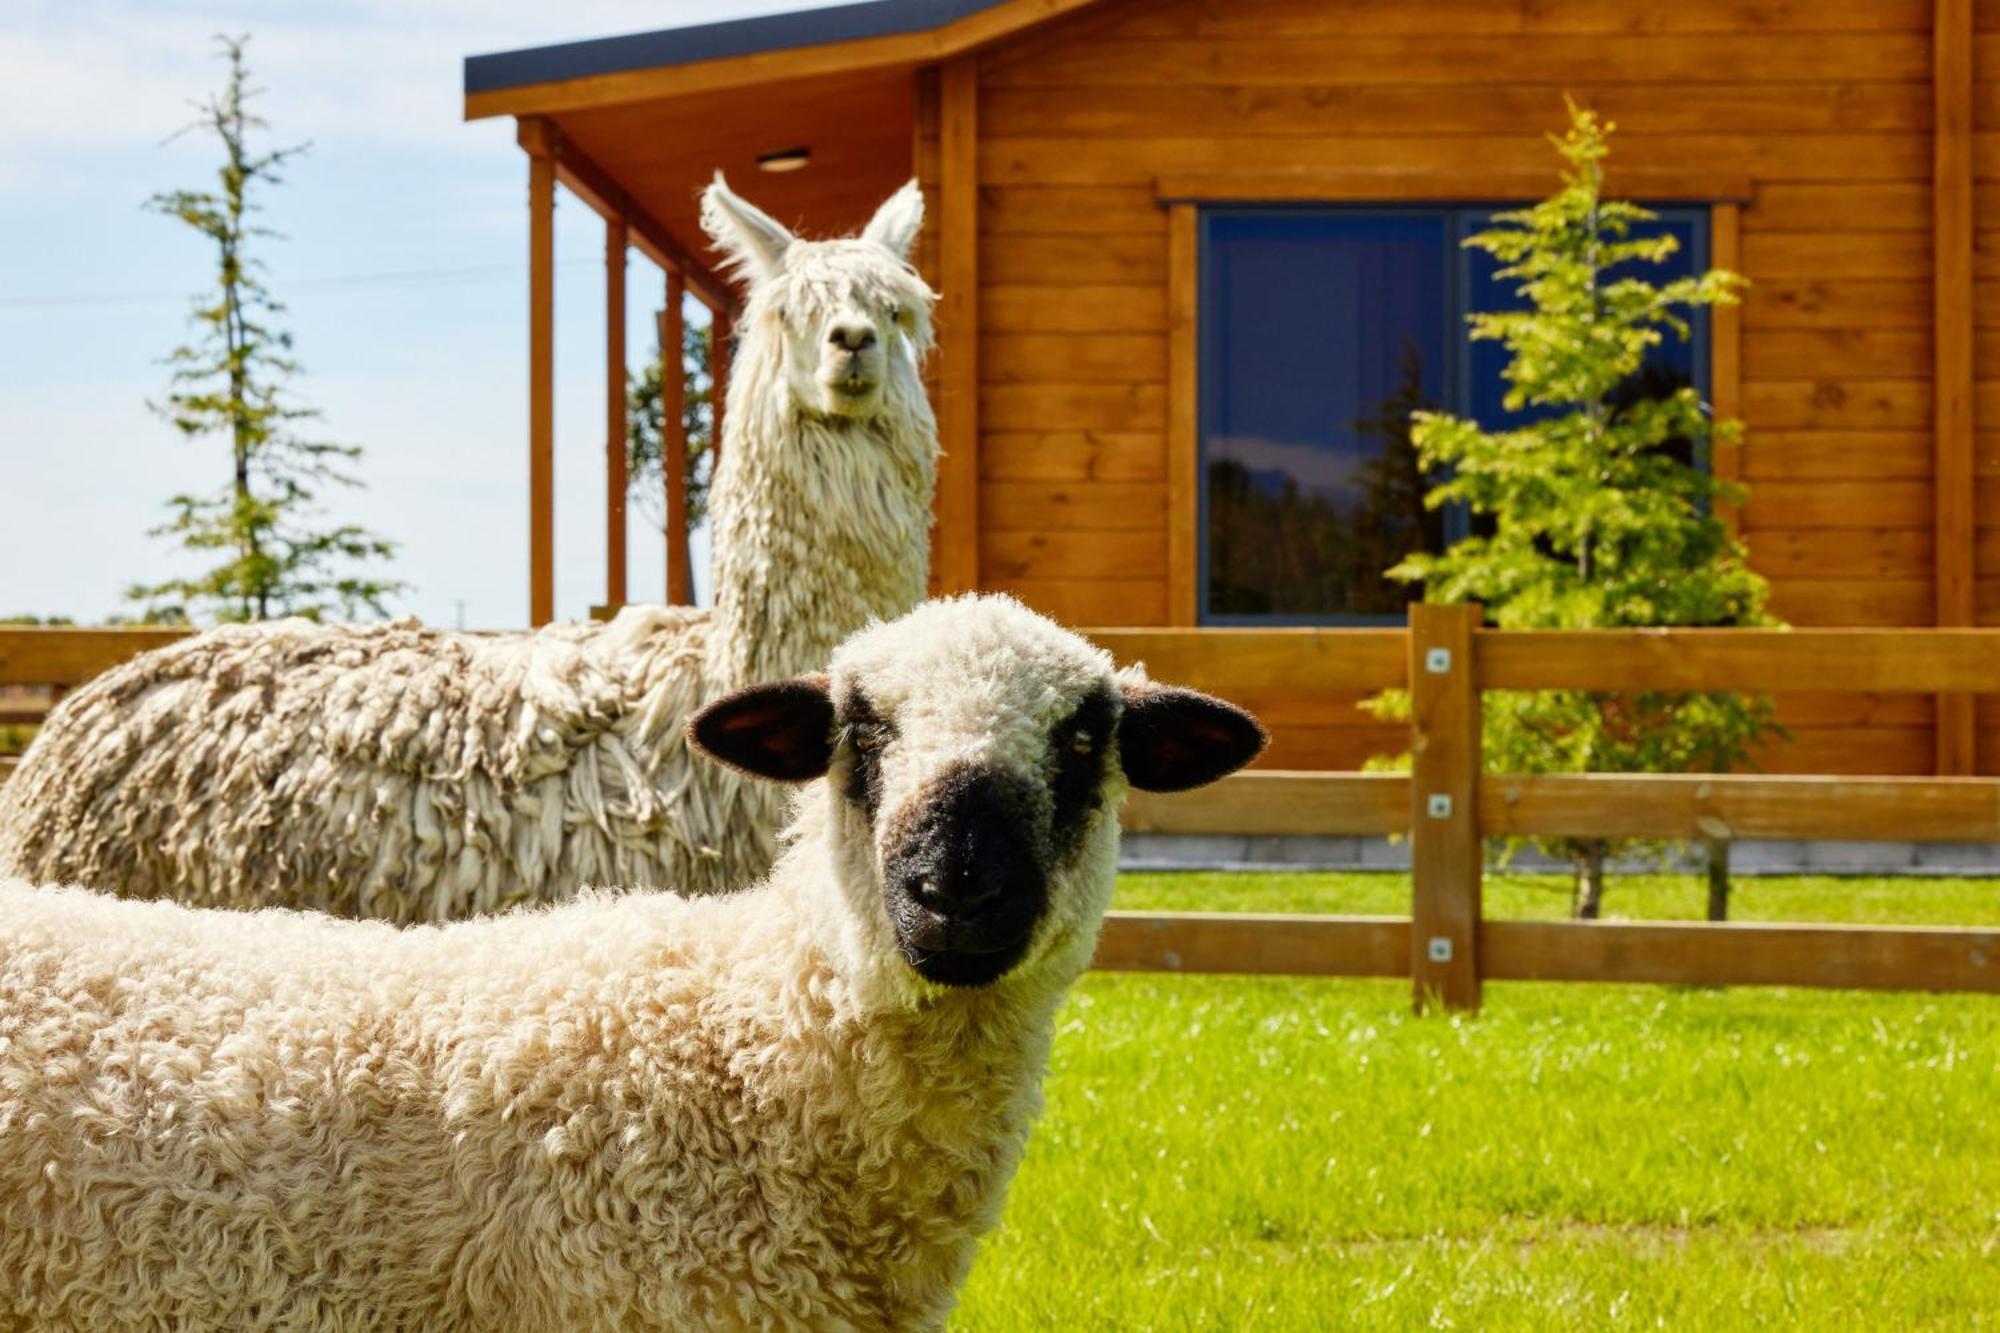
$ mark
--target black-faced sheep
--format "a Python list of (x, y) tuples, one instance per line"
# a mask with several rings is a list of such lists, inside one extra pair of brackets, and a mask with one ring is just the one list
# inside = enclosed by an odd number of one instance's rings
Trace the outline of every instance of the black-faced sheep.
[(706, 708), (691, 727), (698, 745), (755, 777), (804, 783), (788, 844), (767, 881), (736, 896), (584, 895), (564, 905), (452, 925), (402, 928), (278, 910), (235, 914), (21, 885), (0, 886), (0, 1327), (96, 1329), (913, 1329), (939, 1326), (1021, 1158), (1061, 996), (1088, 962), (1113, 883), (1119, 804), (1128, 784), (1174, 790), (1219, 778), (1255, 755), (1263, 735), (1250, 717), (1215, 699), (1116, 676), (1105, 654), (1002, 597), (931, 603), (845, 643), (827, 675), (750, 689)]

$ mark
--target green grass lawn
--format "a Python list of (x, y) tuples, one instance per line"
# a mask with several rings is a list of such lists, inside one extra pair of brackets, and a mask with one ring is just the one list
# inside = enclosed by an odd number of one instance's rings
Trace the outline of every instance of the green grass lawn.
[[(954, 1329), (1688, 1328), (1965, 1328), (2000, 1324), (2000, 998), (1495, 983), (1478, 1018), (1411, 1018), (1406, 982), (1104, 975), (1086, 977), (1063, 1012), (1043, 1118), (999, 1229), (981, 1251)], [(2000, 881), (1801, 879), (1739, 881), (1739, 918), (2000, 923)], [(1379, 912), (1406, 911), (1408, 881), (1396, 875), (1128, 875), (1120, 907)], [(1617, 879), (1606, 907), (1626, 917), (1698, 917), (1704, 892), (1692, 878)], [(1559, 881), (1513, 876), (1491, 886), (1489, 916), (1559, 916), (1567, 903)]]

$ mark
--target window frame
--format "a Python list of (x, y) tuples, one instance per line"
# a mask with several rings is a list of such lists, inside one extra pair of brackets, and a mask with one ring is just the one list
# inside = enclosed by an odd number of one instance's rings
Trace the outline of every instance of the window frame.
[[(1544, 170), (1444, 171), (1364, 168), (1161, 176), (1155, 180), (1156, 201), (1166, 213), (1168, 249), (1167, 298), (1168, 367), (1167, 394), (1167, 624), (1182, 627), (1302, 629), (1379, 624), (1379, 618), (1204, 618), (1205, 594), (1205, 488), (1200, 474), (1201, 212), (1216, 205), (1261, 208), (1288, 204), (1326, 207), (1517, 206), (1546, 197), (1553, 178)], [(1708, 208), (1708, 266), (1741, 271), (1740, 210), (1754, 198), (1755, 184), (1749, 176), (1613, 168), (1606, 189), (1618, 197), (1644, 199), (1660, 206)], [(1741, 416), (1741, 309), (1735, 305), (1711, 309), (1708, 324), (1708, 399), (1719, 419)], [(1714, 476), (1725, 482), (1738, 479), (1738, 451), (1724, 450), (1710, 462)], [(1734, 531), (1741, 521), (1733, 506), (1719, 505), (1717, 510)]]

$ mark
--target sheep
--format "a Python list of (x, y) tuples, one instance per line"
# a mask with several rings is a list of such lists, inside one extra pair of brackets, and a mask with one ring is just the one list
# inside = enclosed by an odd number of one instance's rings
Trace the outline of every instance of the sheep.
[(0, 886), (0, 1327), (125, 1329), (909, 1329), (941, 1326), (1023, 1152), (1062, 994), (1087, 965), (1113, 885), (1120, 802), (1127, 787), (1184, 790), (1232, 772), (1264, 744), (1258, 723), (1227, 703), (1115, 672), (1103, 652), (1001, 596), (934, 602), (847, 641), (826, 673), (753, 687), (708, 705), (689, 724), (695, 745), (749, 776), (800, 785), (785, 849), (766, 881), (733, 896), (586, 892), (565, 903), (466, 922), (401, 927), (289, 911), (229, 912), (17, 884)]
[(693, 763), (681, 726), (705, 700), (816, 668), (852, 630), (908, 610), (925, 596), (938, 435), (917, 366), (930, 341), (931, 292), (907, 261), (924, 208), (914, 181), (888, 200), (857, 239), (805, 242), (730, 191), (719, 175), (703, 197), (703, 220), (749, 286), (710, 509), (715, 557), (714, 611), (628, 607), (607, 624), (562, 624), (534, 634), (467, 636), (403, 621), (371, 627), (297, 621), (219, 628), (117, 667), (61, 702), (0, 794), (0, 873), (214, 906), (284, 905), (400, 921), (443, 920), (566, 896), (585, 883), (659, 886), (694, 895), (739, 889), (769, 867), (784, 806), (772, 790), (721, 767)]

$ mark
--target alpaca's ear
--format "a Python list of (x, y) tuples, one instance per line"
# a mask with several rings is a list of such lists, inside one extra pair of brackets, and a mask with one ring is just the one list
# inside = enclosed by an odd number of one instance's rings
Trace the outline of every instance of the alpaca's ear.
[(881, 205), (862, 233), (862, 238), (883, 245), (900, 259), (907, 260), (921, 228), (924, 216), (924, 200), (917, 181), (913, 178)]
[(730, 190), (720, 171), (701, 196), (701, 221), (705, 230), (727, 257), (733, 269), (759, 282), (774, 276), (781, 268), (786, 251), (794, 240), (793, 234), (780, 223)]
[(825, 774), (833, 752), (834, 714), (826, 675), (814, 675), (748, 688), (715, 701), (696, 713), (686, 726), (691, 745), (715, 759), (749, 775), (784, 782), (802, 782)]
[(1117, 733), (1121, 764), (1130, 784), (1142, 790), (1172, 792), (1203, 786), (1239, 769), (1263, 751), (1267, 738), (1262, 726), (1246, 711), (1197, 691), (1128, 681), (1121, 684), (1125, 705)]

